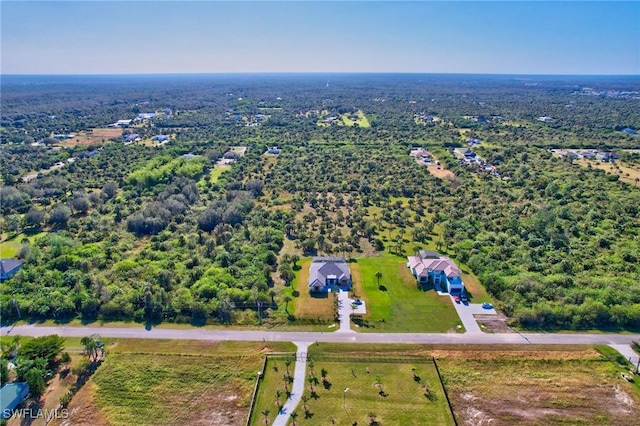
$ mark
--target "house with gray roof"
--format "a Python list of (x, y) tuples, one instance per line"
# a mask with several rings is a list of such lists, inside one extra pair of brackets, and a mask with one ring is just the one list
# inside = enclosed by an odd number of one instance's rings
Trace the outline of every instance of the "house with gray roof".
[(21, 269), (23, 265), (23, 261), (16, 259), (0, 259), (0, 282), (6, 280), (17, 273)]
[(340, 257), (313, 257), (309, 272), (308, 288), (310, 292), (327, 292), (336, 285), (345, 290), (350, 289), (352, 284), (350, 270), (344, 258)]

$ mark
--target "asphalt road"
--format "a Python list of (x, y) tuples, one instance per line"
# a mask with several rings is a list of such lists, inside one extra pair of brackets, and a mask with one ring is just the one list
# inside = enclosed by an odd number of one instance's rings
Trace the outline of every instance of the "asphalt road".
[(640, 340), (640, 334), (555, 334), (533, 333), (476, 334), (436, 333), (350, 333), (292, 332), (243, 330), (214, 330), (193, 328), (185, 329), (154, 328), (150, 329), (129, 327), (125, 328), (91, 327), (22, 325), (13, 327), (0, 327), (1, 336), (11, 335), (40, 336), (55, 334), (65, 337), (82, 337), (95, 334), (105, 337), (120, 338), (167, 339), (179, 340), (234, 341), (263, 341), (311, 342), (360, 343), (454, 344), (610, 344), (629, 345), (633, 341)]

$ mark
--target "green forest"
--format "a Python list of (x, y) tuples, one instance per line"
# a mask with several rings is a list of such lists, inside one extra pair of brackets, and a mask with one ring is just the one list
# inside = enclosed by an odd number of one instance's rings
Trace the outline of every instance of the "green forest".
[[(507, 77), (428, 76), (429, 84), (414, 76), (335, 76), (329, 89), (318, 76), (208, 77), (100, 81), (98, 77), (25, 86), (9, 79), (2, 80), (2, 181), (1, 196), (2, 256), (24, 259), (23, 269), (0, 285), (0, 314), (3, 320), (118, 321), (287, 325), (296, 321), (286, 310), (285, 288), (291, 285), (301, 258), (313, 255), (338, 255), (350, 258), (376, 257), (384, 252), (397, 256), (399, 262), (419, 249), (436, 249), (475, 274), (513, 325), (534, 329), (640, 329), (640, 185), (624, 170), (640, 170), (640, 139), (620, 129), (640, 129), (637, 101), (624, 94), (640, 90), (638, 78), (589, 79), (585, 77), (543, 77), (535, 87)], [(114, 138), (85, 146), (55, 141), (52, 135), (85, 132), (146, 111), (166, 111), (127, 130), (148, 138), (158, 134), (172, 134), (171, 142), (155, 147)], [(620, 155), (609, 171), (551, 154), (549, 148), (612, 151)], [(362, 111), (371, 127), (317, 125), (321, 110), (344, 114)], [(482, 142), (472, 150), (497, 169), (496, 174), (466, 165), (454, 153), (472, 137)], [(452, 175), (439, 178), (408, 154), (413, 147), (425, 147)], [(595, 87), (620, 96), (594, 96), (583, 87)], [(416, 121), (416, 115), (434, 117), (438, 120)], [(540, 122), (540, 116), (554, 117), (552, 123)], [(47, 173), (38, 172), (58, 164), (64, 165)], [(265, 154), (273, 146), (280, 148), (278, 154)], [(230, 147), (247, 147), (242, 155)]]

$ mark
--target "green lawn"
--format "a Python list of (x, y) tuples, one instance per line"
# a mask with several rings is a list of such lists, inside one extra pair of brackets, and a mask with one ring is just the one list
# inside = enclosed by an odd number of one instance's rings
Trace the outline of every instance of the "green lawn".
[[(309, 425), (324, 425), (331, 424), (332, 420), (339, 425), (351, 425), (356, 423), (366, 425), (372, 423), (369, 414), (375, 415), (375, 420), (383, 425), (449, 425), (453, 423), (442, 388), (439, 381), (433, 364), (387, 363), (316, 361), (313, 369), (314, 377), (318, 379), (318, 383), (314, 385), (316, 395), (312, 395), (308, 379), (311, 378), (310, 364), (307, 365), (306, 389), (304, 395), (310, 399), (305, 403), (309, 413), (305, 415), (305, 404), (302, 400), (295, 411), (298, 413), (297, 422), (300, 426)], [(279, 361), (279, 371), (275, 372), (271, 367), (267, 369), (266, 376), (260, 391), (260, 401), (266, 403), (254, 411), (252, 425), (264, 425), (264, 416), (259, 413), (264, 406), (270, 408), (270, 425), (277, 413), (272, 382), (282, 383), (283, 361)], [(326, 371), (326, 383), (322, 379), (322, 370)], [(413, 377), (412, 367), (415, 367), (416, 378)], [(425, 395), (425, 385), (429, 390), (429, 395)], [(377, 386), (378, 380), (382, 387)]]
[(46, 232), (37, 232), (28, 234), (22, 233), (18, 234), (12, 238), (0, 243), (0, 258), (9, 258), (16, 257), (20, 251), (22, 247), (22, 239), (27, 238), (32, 244), (35, 240), (35, 239), (46, 234)]
[[(284, 379), (287, 369), (284, 360), (272, 360), (268, 361), (265, 371), (264, 379), (261, 381), (255, 406), (252, 412), (251, 425), (264, 425), (265, 416), (261, 413), (265, 410), (269, 410), (267, 417), (269, 420), (270, 425), (277, 415), (279, 409), (276, 403), (276, 393), (279, 389), (281, 393), (279, 400), (283, 406), (287, 398), (285, 383)], [(289, 377), (293, 377), (295, 365), (293, 361), (289, 367)], [(286, 382), (289, 390), (293, 387), (290, 380)]]
[(217, 165), (211, 170), (209, 180), (212, 183), (216, 183), (223, 172), (231, 168), (227, 165), (225, 166), (221, 166)]
[(350, 119), (350, 113), (341, 114), (341, 118), (345, 126), (354, 126), (354, 124), (358, 124), (359, 127), (365, 128), (369, 128), (370, 124), (367, 118), (364, 113), (360, 109), (354, 114), (358, 117), (355, 121)]
[(22, 245), (15, 237), (14, 239), (6, 241), (0, 244), (0, 258), (15, 258), (18, 254), (21, 249)]
[[(448, 296), (438, 296), (432, 287), (419, 289), (415, 279), (406, 266), (406, 259), (394, 255), (384, 254), (378, 257), (363, 258), (356, 261), (361, 273), (362, 294), (357, 294), (366, 302), (368, 313), (364, 316), (365, 324), (359, 331), (380, 332), (444, 332), (455, 329), (461, 322)], [(382, 290), (378, 287), (376, 275), (379, 270), (382, 275), (380, 282)], [(356, 293), (360, 292), (355, 282)]]

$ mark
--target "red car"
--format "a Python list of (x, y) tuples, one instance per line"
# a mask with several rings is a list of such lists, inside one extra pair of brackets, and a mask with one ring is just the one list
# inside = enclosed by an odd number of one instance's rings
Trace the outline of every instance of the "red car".
[(454, 300), (456, 303), (460, 303), (460, 297), (458, 296), (454, 296)]

